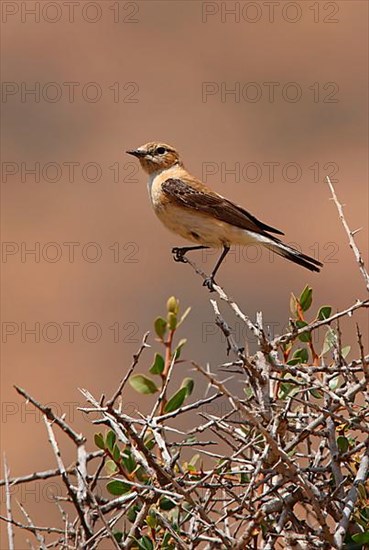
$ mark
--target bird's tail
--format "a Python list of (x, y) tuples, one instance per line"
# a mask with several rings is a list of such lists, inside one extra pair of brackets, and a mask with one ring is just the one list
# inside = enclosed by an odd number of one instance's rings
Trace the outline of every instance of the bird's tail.
[(289, 260), (310, 270), (310, 271), (319, 272), (323, 264), (317, 260), (309, 256), (304, 254), (293, 248), (283, 243), (277, 239), (273, 239), (263, 243), (266, 248), (279, 255)]

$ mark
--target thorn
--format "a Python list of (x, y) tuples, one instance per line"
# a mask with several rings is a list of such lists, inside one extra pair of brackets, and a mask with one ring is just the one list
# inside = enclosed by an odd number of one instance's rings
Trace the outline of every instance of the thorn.
[(361, 231), (363, 228), (364, 227), (361, 227), (357, 229), (350, 232), (351, 234), (351, 236), (353, 236), (357, 233)]

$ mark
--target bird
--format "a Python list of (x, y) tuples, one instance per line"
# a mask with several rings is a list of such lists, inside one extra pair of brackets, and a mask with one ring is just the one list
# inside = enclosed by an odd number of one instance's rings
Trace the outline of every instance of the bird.
[(222, 263), (233, 245), (244, 245), (257, 244), (313, 272), (319, 272), (323, 264), (319, 261), (282, 242), (276, 235), (285, 235), (282, 231), (262, 222), (245, 209), (214, 191), (187, 171), (178, 152), (173, 146), (160, 142), (150, 142), (125, 152), (138, 159), (142, 168), (148, 175), (148, 190), (152, 206), (157, 216), (166, 228), (192, 243), (197, 243), (192, 246), (172, 248), (172, 253), (175, 261), (186, 262), (186, 254), (190, 251), (211, 248), (221, 249), (221, 253), (209, 277), (203, 281), (210, 291), (214, 291), (215, 277)]

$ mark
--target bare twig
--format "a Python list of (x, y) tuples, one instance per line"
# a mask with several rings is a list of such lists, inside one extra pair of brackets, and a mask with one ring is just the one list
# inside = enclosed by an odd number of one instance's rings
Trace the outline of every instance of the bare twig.
[(271, 343), (273, 348), (277, 348), (281, 344), (285, 344), (293, 340), (298, 336), (304, 333), (313, 331), (323, 326), (330, 325), (334, 321), (342, 317), (351, 316), (353, 312), (359, 309), (364, 308), (369, 308), (369, 299), (367, 299), (362, 301), (358, 299), (352, 306), (333, 315), (326, 319), (320, 321), (316, 321), (303, 327), (291, 332), (286, 333), (283, 335), (275, 338)]
[(353, 252), (360, 271), (364, 279), (365, 284), (369, 293), (369, 275), (365, 267), (365, 265), (360, 252), (356, 244), (354, 238), (354, 234), (358, 231), (351, 231), (345, 218), (343, 211), (343, 206), (339, 201), (335, 192), (335, 190), (328, 175), (327, 180), (331, 193), (339, 214), (339, 216), (343, 225), (349, 240), (349, 244)]
[(7, 519), (9, 520), (7, 524), (7, 532), (8, 538), (9, 550), (14, 550), (14, 534), (12, 521), (13, 519), (11, 505), (11, 499), (9, 483), (9, 471), (5, 454), (5, 452), (3, 456), (4, 464), (4, 477), (5, 483), (6, 499), (6, 503)]
[(369, 465), (369, 446), (368, 446), (361, 460), (353, 485), (349, 491), (345, 500), (341, 520), (334, 535), (334, 540), (337, 548), (340, 549), (342, 548), (352, 512), (353, 512), (358, 493), (358, 488), (361, 483), (364, 484), (368, 477)]
[(74, 443), (78, 445), (85, 442), (86, 438), (80, 434), (76, 433), (63, 419), (59, 417), (54, 413), (50, 407), (44, 406), (31, 396), (24, 390), (18, 386), (14, 386), (17, 392), (24, 397), (29, 401), (39, 410), (43, 413), (47, 419), (57, 425), (71, 438)]
[(61, 457), (60, 451), (53, 432), (51, 423), (47, 419), (44, 415), (44, 420), (46, 428), (48, 433), (49, 441), (53, 450), (58, 466), (60, 473), (62, 479), (67, 488), (68, 494), (74, 504), (76, 510), (84, 530), (87, 537), (91, 537), (93, 533), (90, 526), (87, 522), (83, 509), (83, 503), (78, 500), (77, 492), (70, 482), (69, 478), (62, 460)]
[(40, 550), (46, 550), (45, 540), (43, 535), (41, 533), (35, 526), (29, 515), (26, 511), (22, 504), (18, 502), (18, 506), (19, 506), (28, 523), (29, 526), (36, 538), (40, 546)]
[(127, 382), (134, 370), (139, 361), (140, 358), (145, 348), (151, 347), (147, 343), (148, 335), (149, 337), (149, 332), (146, 332), (143, 337), (141, 345), (139, 349), (133, 357), (133, 361), (130, 367), (127, 371), (112, 398), (106, 402), (106, 406), (109, 408), (113, 407), (117, 399), (122, 392)]

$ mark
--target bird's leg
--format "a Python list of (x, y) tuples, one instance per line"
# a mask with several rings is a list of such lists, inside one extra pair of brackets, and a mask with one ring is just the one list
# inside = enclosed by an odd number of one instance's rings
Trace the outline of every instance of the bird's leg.
[(210, 248), (206, 246), (198, 245), (200, 246), (184, 247), (176, 247), (172, 249), (172, 253), (175, 261), (177, 262), (181, 262), (186, 263), (185, 253), (190, 252), (188, 251)]
[(213, 285), (215, 281), (214, 278), (220, 266), (224, 260), (230, 249), (230, 247), (225, 245), (222, 252), (210, 276), (204, 280), (204, 281), (203, 285), (206, 286), (212, 293), (214, 290)]

